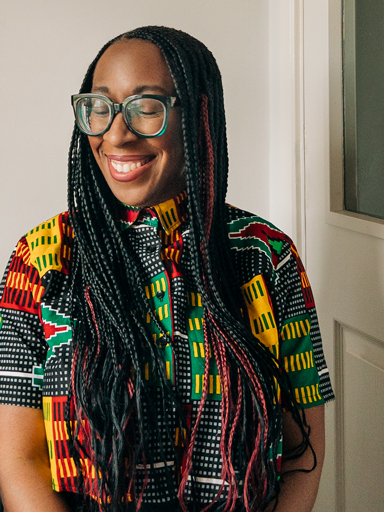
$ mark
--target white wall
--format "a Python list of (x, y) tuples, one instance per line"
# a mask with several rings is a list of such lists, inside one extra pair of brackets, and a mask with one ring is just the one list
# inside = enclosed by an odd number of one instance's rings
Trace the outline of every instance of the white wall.
[(1, 196), (0, 207), (1, 230), (0, 269), (4, 268), (10, 253), (19, 237), (37, 224), (66, 209), (66, 177), (67, 155), (73, 123), (70, 95), (77, 92), (87, 67), (101, 46), (112, 37), (138, 26), (152, 24), (172, 26), (187, 31), (205, 43), (216, 57), (223, 76), (227, 117), (231, 172), (228, 201), (263, 216), (269, 217), (269, 153), (270, 149), (269, 52), (269, 6), (281, 2), (262, 0), (128, 0), (65, 0), (48, 2), (44, 0), (2, 0), (0, 6), (0, 92), (1, 102), (0, 147)]

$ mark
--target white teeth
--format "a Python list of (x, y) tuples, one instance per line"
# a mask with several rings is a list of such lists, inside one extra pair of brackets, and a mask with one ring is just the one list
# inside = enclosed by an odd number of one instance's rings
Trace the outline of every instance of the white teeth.
[(142, 166), (142, 164), (140, 161), (135, 163), (130, 163), (132, 164), (126, 163), (122, 164), (119, 162), (111, 160), (111, 163), (112, 167), (120, 173), (127, 173), (136, 169)]

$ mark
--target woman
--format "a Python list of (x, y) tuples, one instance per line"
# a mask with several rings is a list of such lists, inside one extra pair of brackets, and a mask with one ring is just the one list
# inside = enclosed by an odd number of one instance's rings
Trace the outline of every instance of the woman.
[(104, 46), (88, 70), (79, 94), (72, 98), (76, 121), (69, 157), (69, 210), (40, 225), (21, 239), (11, 260), (1, 292), (1, 349), (0, 488), (6, 512), (49, 510), (198, 510), (311, 510), (316, 496), (324, 452), (323, 403), (333, 396), (323, 358), (312, 294), (298, 254), (289, 238), (266, 221), (225, 204), (228, 166), (224, 110), (220, 74), (213, 56), (200, 42), (182, 32), (162, 27), (146, 27), (121, 35)]

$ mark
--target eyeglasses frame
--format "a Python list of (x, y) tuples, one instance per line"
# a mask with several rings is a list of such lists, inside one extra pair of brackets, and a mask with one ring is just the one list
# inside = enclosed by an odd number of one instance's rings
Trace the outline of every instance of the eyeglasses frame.
[[(117, 113), (122, 113), (125, 122), (129, 130), (137, 136), (141, 138), (153, 138), (161, 136), (165, 131), (167, 127), (171, 108), (180, 105), (179, 99), (173, 96), (169, 96), (148, 94), (141, 94), (129, 96), (121, 103), (114, 103), (111, 99), (104, 95), (92, 93), (83, 93), (81, 94), (76, 94), (71, 96), (71, 101), (75, 116), (75, 122), (81, 132), (88, 136), (95, 137), (103, 135), (109, 130), (114, 120)], [(137, 99), (141, 99), (144, 98), (149, 98), (158, 100), (165, 106), (165, 116), (162, 129), (157, 133), (153, 135), (146, 135), (136, 131), (132, 126), (129, 116), (126, 115), (127, 106), (129, 103)], [(112, 111), (112, 116), (106, 128), (98, 134), (92, 134), (85, 132), (78, 121), (78, 111), (77, 106), (80, 100), (86, 98), (94, 98), (103, 100), (108, 104)]]

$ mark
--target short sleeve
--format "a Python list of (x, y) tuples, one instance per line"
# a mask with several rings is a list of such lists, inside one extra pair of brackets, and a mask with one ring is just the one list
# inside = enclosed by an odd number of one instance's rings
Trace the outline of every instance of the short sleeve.
[(42, 390), (44, 367), (47, 348), (43, 328), (39, 316), (39, 304), (43, 289), (37, 270), (31, 265), (29, 247), (24, 237), (18, 244), (11, 257), (6, 269), (0, 288), (0, 403), (37, 408), (42, 408)]
[(297, 402), (305, 408), (309, 408), (326, 402), (334, 398), (328, 371), (324, 357), (322, 343), (312, 290), (305, 270), (294, 244), (291, 241), (276, 268), (276, 295), (279, 299), (279, 313), (278, 317), (280, 348), (280, 359), (287, 373), (294, 391)]

